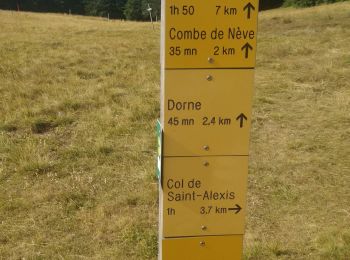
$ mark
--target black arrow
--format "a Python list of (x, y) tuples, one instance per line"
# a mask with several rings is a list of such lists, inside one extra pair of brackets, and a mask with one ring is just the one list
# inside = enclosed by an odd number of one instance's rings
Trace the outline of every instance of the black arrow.
[(250, 2), (243, 8), (244, 11), (247, 10), (247, 18), (250, 19), (251, 15), (251, 10), (253, 10), (254, 12), (255, 8)]
[(247, 120), (247, 117), (242, 113), (235, 119), (237, 120), (235, 121), (240, 120), (240, 128), (242, 128), (244, 124), (244, 120)]
[(252, 50), (253, 50), (253, 47), (247, 42), (241, 49), (242, 51), (245, 50), (245, 58), (247, 59), (249, 55), (249, 49)]
[(241, 210), (242, 208), (239, 206), (241, 205), (235, 204), (236, 207), (232, 208), (228, 208), (229, 211), (235, 211), (235, 214), (238, 214)]

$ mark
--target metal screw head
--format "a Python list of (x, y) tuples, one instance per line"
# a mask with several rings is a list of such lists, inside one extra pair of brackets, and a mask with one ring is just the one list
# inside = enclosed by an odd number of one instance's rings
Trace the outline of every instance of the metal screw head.
[(209, 147), (210, 146), (206, 145), (204, 147), (203, 145), (203, 149), (206, 151), (209, 151)]
[(208, 60), (208, 62), (212, 64), (213, 62), (214, 64), (214, 59), (211, 57), (209, 57)]
[(200, 246), (204, 247), (205, 245), (205, 241), (200, 241)]
[(213, 80), (213, 76), (209, 75), (208, 74), (206, 79), (209, 81), (212, 81)]
[(209, 166), (209, 162), (206, 161), (202, 164), (207, 167)]
[(203, 225), (202, 227), (201, 225), (201, 229), (204, 231), (207, 230), (207, 227)]

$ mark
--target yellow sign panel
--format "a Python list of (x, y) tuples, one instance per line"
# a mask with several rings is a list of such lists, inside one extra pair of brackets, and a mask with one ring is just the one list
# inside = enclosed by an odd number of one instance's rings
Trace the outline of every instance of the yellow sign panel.
[(237, 235), (233, 236), (226, 236), (204, 237), (183, 238), (179, 239), (162, 239), (162, 258), (160, 259), (167, 260), (237, 260), (241, 259), (242, 253), (243, 239), (243, 235)]
[(253, 80), (254, 70), (247, 69), (243, 70), (169, 70), (165, 72), (164, 113), (164, 156), (233, 155), (248, 155), (249, 135), (249, 131), (251, 123), (251, 104), (253, 88)]
[(163, 132), (162, 175), (160, 179), (160, 260), (230, 260), (241, 259), (244, 228), (244, 219), (246, 211), (246, 195), (248, 166), (249, 134), (251, 123), (253, 86), (257, 35), (258, 0), (244, 0), (240, 1), (224, 0), (207, 1), (199, 0), (164, 0), (162, 14), (164, 18), (162, 25), (162, 102), (161, 117)]
[(178, 0), (174, 1), (165, 1), (165, 14), (166, 18), (164, 31), (165, 47), (164, 52), (166, 69), (177, 68), (241, 68), (254, 67), (255, 65), (257, 30), (258, 0), (244, 1), (220, 0), (212, 1), (194, 0), (190, 1), (186, 0)]
[(164, 174), (162, 179), (163, 197), (163, 237), (178, 237), (212, 235), (221, 235), (244, 234), (244, 216), (245, 218), (248, 161), (248, 156), (214, 156), (212, 157), (177, 157), (164, 159)]

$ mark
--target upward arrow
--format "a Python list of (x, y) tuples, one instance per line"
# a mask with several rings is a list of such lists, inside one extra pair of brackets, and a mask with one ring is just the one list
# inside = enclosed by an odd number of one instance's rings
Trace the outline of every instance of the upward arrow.
[(243, 52), (245, 49), (245, 58), (247, 59), (249, 56), (249, 50), (253, 50), (253, 47), (247, 42), (241, 49)]
[(244, 11), (247, 10), (247, 18), (250, 19), (251, 15), (251, 10), (253, 10), (254, 12), (255, 8), (250, 2), (243, 8)]
[(243, 128), (244, 120), (247, 120), (247, 117), (242, 113), (235, 119), (240, 121), (240, 128)]

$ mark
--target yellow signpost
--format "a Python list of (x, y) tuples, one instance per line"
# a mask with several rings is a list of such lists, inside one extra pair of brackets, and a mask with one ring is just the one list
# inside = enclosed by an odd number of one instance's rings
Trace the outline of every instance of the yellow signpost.
[(246, 200), (246, 191), (248, 158), (235, 156), (216, 156), (204, 157), (169, 157), (164, 159), (163, 194), (163, 222), (163, 237), (170, 237), (220, 235), (239, 234), (243, 234), (244, 230), (244, 220)]
[(168, 239), (161, 241), (161, 245), (163, 250), (163, 259), (170, 260), (231, 260), (240, 259), (242, 253), (243, 235), (231, 235), (233, 236), (203, 237), (177, 238), (172, 239)]
[[(248, 155), (249, 132), (251, 121), (251, 103), (253, 87), (253, 79), (254, 71), (250, 69), (228, 70), (205, 69), (201, 70), (165, 70), (164, 108), (164, 122), (163, 126), (165, 134), (165, 143), (164, 152), (165, 156), (230, 155)], [(204, 146), (209, 146), (205, 150)]]
[(160, 174), (160, 205), (159, 260), (214, 260), (219, 259), (224, 260), (241, 259), (245, 221), (249, 146), (249, 135), (251, 123), (253, 86), (256, 49), (258, 5), (258, 0), (244, 0), (236, 2), (229, 0), (215, 0), (211, 1), (195, 0), (163, 0), (162, 9), (162, 28), (161, 117), (162, 149), (159, 167)]
[(217, 0), (204, 1), (202, 0), (164, 0), (164, 9), (163, 16), (164, 22), (165, 69), (188, 68), (253, 68), (255, 65), (255, 60), (257, 32), (257, 20), (258, 0), (247, 1)]

